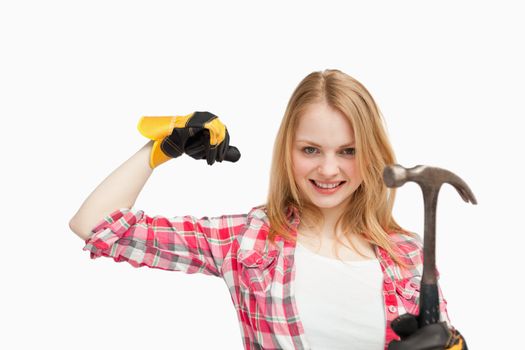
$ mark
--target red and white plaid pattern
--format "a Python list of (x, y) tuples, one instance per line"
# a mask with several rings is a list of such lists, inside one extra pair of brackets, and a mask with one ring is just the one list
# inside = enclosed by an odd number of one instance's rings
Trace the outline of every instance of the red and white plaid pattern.
[[(111, 257), (117, 262), (126, 261), (135, 267), (147, 266), (153, 268), (190, 273), (198, 272), (223, 278), (231, 293), (240, 324), (244, 348), (248, 350), (263, 349), (310, 349), (294, 300), (294, 256), (295, 244), (277, 237), (274, 245), (268, 242), (269, 223), (264, 206), (252, 208), (248, 214), (198, 218), (191, 216), (183, 216), (168, 218), (160, 216), (150, 217), (140, 210), (136, 211), (124, 208), (115, 211), (95, 226), (83, 249), (89, 251), (92, 259), (102, 256)], [(408, 270), (399, 268), (383, 249), (376, 247), (376, 253), (384, 273), (383, 290), (386, 320), (385, 350), (392, 339), (399, 339), (390, 327), (390, 322), (404, 312), (418, 313), (419, 286), (422, 270), (422, 244), (419, 237), (415, 238), (400, 234), (392, 234), (391, 238), (401, 249), (404, 254), (402, 259), (415, 267)], [(287, 214), (295, 234), (300, 219), (296, 210), (290, 209)], [(440, 291), (442, 320), (449, 323), (445, 302)]]

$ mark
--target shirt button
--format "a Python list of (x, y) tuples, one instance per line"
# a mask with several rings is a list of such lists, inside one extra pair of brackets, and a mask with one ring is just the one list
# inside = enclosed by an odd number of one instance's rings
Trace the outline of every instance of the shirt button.
[(390, 283), (393, 281), (389, 278), (387, 278), (383, 281), (386, 283)]
[(396, 311), (396, 307), (392, 305), (391, 304), (388, 308), (388, 309), (391, 313), (395, 313)]

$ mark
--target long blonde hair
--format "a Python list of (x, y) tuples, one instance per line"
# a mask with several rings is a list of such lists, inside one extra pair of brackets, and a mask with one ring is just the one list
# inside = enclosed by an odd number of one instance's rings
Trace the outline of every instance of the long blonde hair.
[[(299, 189), (294, 180), (292, 158), (292, 145), (300, 117), (309, 106), (315, 103), (324, 102), (341, 112), (349, 121), (355, 132), (356, 159), (362, 174), (363, 181), (347, 203), (343, 214), (336, 223), (336, 228), (341, 227), (350, 244), (355, 248), (349, 236), (354, 233), (359, 235), (365, 240), (386, 250), (395, 262), (405, 266), (397, 257), (398, 250), (389, 238), (390, 232), (401, 232), (411, 235), (397, 224), (391, 215), (395, 197), (395, 191), (386, 187), (381, 179), (384, 166), (395, 163), (395, 156), (387, 136), (381, 114), (374, 100), (368, 91), (359, 81), (336, 69), (328, 69), (322, 72), (312, 72), (301, 81), (290, 98), (275, 141), (271, 169), (269, 191), (267, 199), (266, 208), (270, 224), (269, 241), (274, 242), (276, 235), (293, 242), (296, 238), (290, 232), (291, 226), (287, 219), (287, 214), (290, 207), (297, 210), (303, 222), (318, 224), (323, 221), (322, 213)], [(337, 236), (338, 242), (344, 245)]]

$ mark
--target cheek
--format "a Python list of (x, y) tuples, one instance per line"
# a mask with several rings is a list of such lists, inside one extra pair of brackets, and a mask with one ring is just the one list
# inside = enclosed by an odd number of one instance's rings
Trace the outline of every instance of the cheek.
[(292, 164), (294, 173), (299, 174), (304, 174), (305, 171), (308, 166), (307, 163), (302, 157), (295, 155), (296, 156), (292, 156)]
[(296, 155), (292, 157), (294, 175), (296, 179), (305, 177), (306, 175), (312, 171), (312, 166), (313, 168), (312, 162), (308, 160), (303, 157)]
[(362, 178), (360, 170), (358, 164), (354, 159), (353, 161), (345, 165), (344, 170), (347, 175), (356, 182), (359, 183), (362, 181)]

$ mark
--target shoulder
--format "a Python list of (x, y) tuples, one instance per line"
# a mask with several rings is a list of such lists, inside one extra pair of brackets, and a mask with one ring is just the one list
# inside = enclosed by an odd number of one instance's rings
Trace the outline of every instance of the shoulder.
[(269, 248), (267, 241), (269, 230), (269, 223), (268, 216), (266, 212), (266, 208), (264, 205), (260, 205), (251, 209), (247, 215), (245, 227), (240, 236), (238, 242), (240, 251), (246, 251), (249, 256), (253, 250), (260, 251), (261, 255), (266, 255)]
[(261, 220), (267, 223), (268, 223), (268, 219), (267, 208), (265, 204), (257, 206), (256, 206), (251, 209), (247, 215), (248, 218), (257, 219)]
[(410, 232), (394, 231), (389, 233), (390, 239), (397, 247), (406, 252), (422, 250), (423, 246), (423, 242), (421, 236), (414, 232)]
[(252, 208), (248, 213), (246, 219), (247, 233), (256, 234), (258, 239), (264, 238), (268, 234), (269, 228), (269, 219), (267, 214), (265, 205), (261, 205)]
[(389, 232), (389, 237), (391, 241), (397, 249), (400, 256), (404, 262), (414, 265), (422, 264), (423, 258), (423, 242), (421, 237), (418, 233), (410, 232), (394, 231), (396, 232)]

